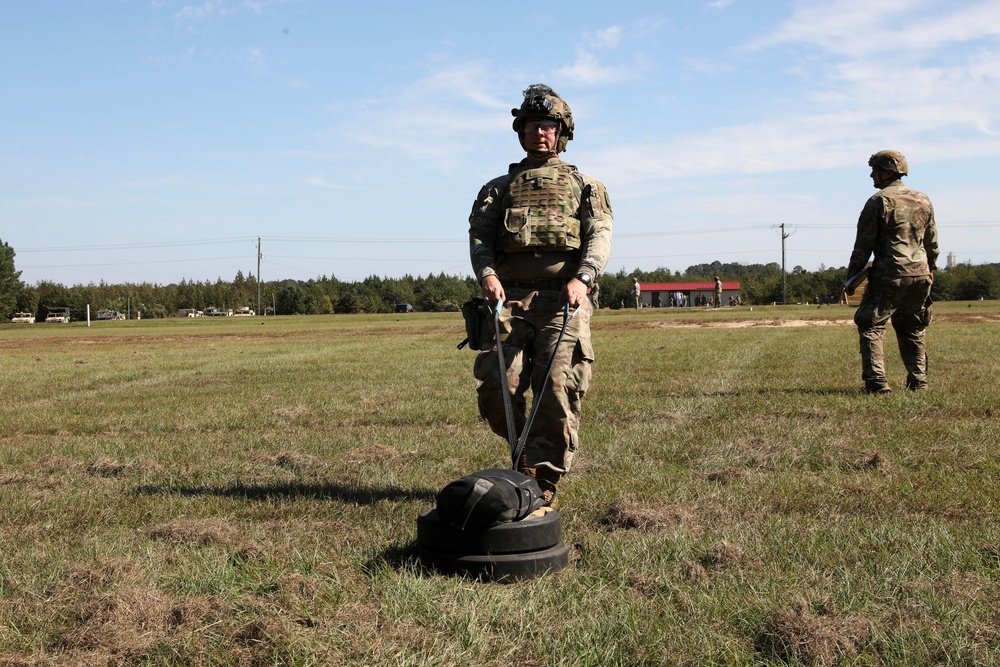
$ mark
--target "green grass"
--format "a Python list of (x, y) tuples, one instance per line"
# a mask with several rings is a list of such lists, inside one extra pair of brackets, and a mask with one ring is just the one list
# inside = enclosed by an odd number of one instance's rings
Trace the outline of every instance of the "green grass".
[(1000, 304), (940, 303), (928, 335), (931, 391), (902, 392), (903, 374), (891, 329), (885, 342), (893, 396), (860, 396), (858, 342), (848, 307), (771, 307), (600, 312), (593, 323), (597, 357), (576, 466), (560, 487), (564, 539), (571, 547), (571, 568), (535, 580), (511, 584), (484, 583), (427, 572), (414, 555), (415, 521), (444, 484), (475, 469), (506, 464), (506, 445), (477, 418), (471, 352), (454, 349), (464, 333), (458, 314), (154, 320), (0, 327), (0, 554), (0, 665), (623, 665), (1000, 664), (1000, 424)]

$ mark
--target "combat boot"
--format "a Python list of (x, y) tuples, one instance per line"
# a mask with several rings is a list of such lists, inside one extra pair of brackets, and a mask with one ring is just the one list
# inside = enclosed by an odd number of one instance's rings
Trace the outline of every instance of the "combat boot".
[(543, 492), (543, 498), (548, 506), (554, 509), (558, 506), (557, 491), (557, 485), (561, 477), (560, 473), (546, 466), (540, 466), (535, 469), (535, 478), (538, 482)]
[(877, 383), (876, 381), (871, 383), (866, 383), (861, 391), (866, 394), (876, 394), (883, 395), (892, 393), (891, 387), (886, 384)]
[(536, 467), (528, 466), (527, 461), (527, 456), (526, 452), (522, 452), (518, 460), (517, 469), (518, 472), (532, 478), (536, 478)]

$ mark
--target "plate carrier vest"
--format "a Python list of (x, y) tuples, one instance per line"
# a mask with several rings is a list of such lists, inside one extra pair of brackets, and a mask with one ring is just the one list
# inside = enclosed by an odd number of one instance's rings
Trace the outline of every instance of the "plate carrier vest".
[(505, 209), (504, 230), (498, 247), (505, 252), (520, 252), (542, 250), (575, 250), (581, 248), (581, 225), (579, 214), (584, 184), (575, 167), (566, 163), (526, 170), (515, 175), (508, 185), (508, 191), (504, 199)]

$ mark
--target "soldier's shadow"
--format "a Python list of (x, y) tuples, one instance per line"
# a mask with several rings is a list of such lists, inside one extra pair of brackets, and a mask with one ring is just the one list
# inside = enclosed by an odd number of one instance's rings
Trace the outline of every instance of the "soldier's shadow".
[(406, 489), (394, 487), (372, 487), (348, 485), (337, 483), (315, 483), (281, 482), (262, 484), (247, 484), (237, 481), (231, 484), (215, 485), (147, 485), (138, 487), (132, 491), (134, 495), (158, 495), (213, 496), (243, 498), (249, 500), (264, 500), (277, 498), (288, 499), (308, 499), (331, 500), (352, 504), (369, 505), (382, 501), (434, 501), (437, 491), (428, 488)]

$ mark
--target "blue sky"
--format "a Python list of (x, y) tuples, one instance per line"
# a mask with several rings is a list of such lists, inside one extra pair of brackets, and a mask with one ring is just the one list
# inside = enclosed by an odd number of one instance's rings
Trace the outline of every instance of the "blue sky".
[(468, 273), (467, 216), (479, 187), (522, 156), (509, 116), (528, 84), (544, 81), (573, 106), (577, 134), (562, 157), (607, 184), (615, 213), (615, 247), (608, 269), (681, 269), (703, 262), (781, 263), (781, 224), (786, 225), (786, 267), (846, 266), (861, 205), (873, 192), (866, 162), (870, 154), (885, 147), (903, 151), (910, 162), (909, 184), (928, 193), (935, 204), (943, 253), (975, 264), (1000, 260), (1000, 0), (788, 0), (677, 0), (670, 2), (342, 2), (311, 0), (41, 0), (5, 4), (1, 26), (0, 239), (13, 246), (23, 281), (73, 284), (232, 279), (238, 272), (257, 274), (257, 238), (261, 238), (263, 280)]

